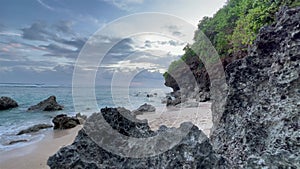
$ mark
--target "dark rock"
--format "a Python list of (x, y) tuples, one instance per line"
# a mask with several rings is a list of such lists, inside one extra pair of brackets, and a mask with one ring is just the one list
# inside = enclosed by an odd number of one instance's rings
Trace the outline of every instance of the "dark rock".
[[(216, 156), (208, 139), (202, 131), (190, 123), (183, 123), (179, 129), (169, 128), (162, 126), (157, 132), (151, 131), (147, 123), (139, 122), (133, 122), (122, 116), (117, 109), (111, 108), (106, 108), (101, 110), (101, 113), (94, 114), (89, 118), (85, 124), (84, 129), (80, 130), (73, 144), (60, 149), (57, 153), (49, 158), (47, 163), (52, 169), (71, 168), (137, 168), (164, 168), (168, 169), (195, 168), (225, 168), (227, 164), (223, 158)], [(116, 154), (99, 145), (95, 140), (95, 135), (99, 135), (99, 139), (105, 141), (105, 133), (99, 134), (99, 132), (96, 128), (103, 125), (101, 121), (101, 116), (103, 116), (106, 122), (117, 132), (132, 138), (155, 138), (154, 136), (161, 137), (171, 142), (172, 138), (167, 135), (175, 130), (185, 129), (189, 129), (183, 138), (179, 140), (178, 144), (172, 146), (168, 144), (164, 145), (163, 142), (156, 142), (155, 145), (159, 147), (167, 146), (169, 148), (164, 152), (145, 157), (131, 157)], [(127, 146), (118, 142), (114, 143), (113, 140), (106, 140), (109, 142), (113, 142), (114, 148), (117, 149), (125, 147)], [(150, 144), (146, 142), (142, 146), (150, 146)], [(133, 147), (138, 146), (133, 144), (128, 144)], [(137, 153), (139, 151), (134, 149), (133, 153)], [(126, 115), (130, 117), (130, 113)]]
[(38, 132), (39, 130), (53, 127), (53, 125), (45, 124), (37, 124), (39, 125), (34, 125), (34, 126), (27, 128), (29, 129), (22, 130), (16, 135), (20, 135), (28, 133)]
[(85, 120), (86, 122), (87, 116), (86, 115), (82, 115), (81, 113), (77, 113), (75, 117), (78, 119), (80, 124), (84, 124)]
[(146, 104), (141, 105), (138, 109), (133, 111), (134, 114), (137, 115), (143, 114), (145, 112), (155, 112), (156, 110), (157, 109), (153, 106), (149, 104), (145, 103)]
[(284, 7), (278, 14), (276, 23), (261, 29), (256, 40), (247, 57), (228, 65), (226, 69), (228, 85), (228, 89), (227, 102), (225, 106), (225, 111), (220, 115), (213, 111), (213, 116), (220, 116), (220, 121), (214, 124), (214, 130), (211, 139), (215, 150), (230, 161), (234, 168), (300, 168), (300, 87), (300, 38), (298, 35), (300, 31), (300, 7), (287, 10)]
[(154, 96), (151, 94), (148, 94), (145, 96), (149, 98), (152, 97)]
[(41, 102), (34, 106), (30, 106), (32, 107), (28, 108), (28, 111), (33, 111), (37, 110), (46, 111), (54, 111), (63, 110), (64, 107), (63, 106), (58, 104), (56, 101), (56, 97), (54, 96), (50, 96), (49, 98)]
[(12, 108), (18, 107), (18, 103), (12, 99), (8, 97), (0, 97), (0, 110), (6, 110)]
[(10, 145), (11, 145), (24, 142), (28, 142), (28, 140), (23, 139), (21, 140), (17, 140), (11, 141), (7, 144)]
[(170, 97), (168, 97), (166, 102), (166, 106), (175, 106), (181, 103), (181, 98), (175, 98), (174, 100)]
[(54, 117), (55, 118), (51, 121), (54, 123), (54, 127), (55, 131), (57, 129), (68, 129), (73, 128), (80, 124), (80, 121), (75, 117), (69, 117), (65, 114), (61, 114)]

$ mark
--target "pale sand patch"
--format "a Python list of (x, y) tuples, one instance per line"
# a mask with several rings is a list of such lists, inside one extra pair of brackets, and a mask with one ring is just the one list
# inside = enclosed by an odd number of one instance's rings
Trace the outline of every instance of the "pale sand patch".
[[(78, 127), (69, 130), (53, 131), (47, 131), (45, 134), (45, 138), (39, 142), (30, 145), (25, 147), (19, 148), (9, 151), (0, 153), (0, 169), (48, 169), (47, 162), (48, 158), (54, 154), (62, 147), (71, 144), (74, 140), (78, 132), (83, 126), (76, 126)], [(165, 125), (169, 127), (179, 127), (182, 122), (187, 122), (189, 121), (193, 123), (197, 126), (209, 137), (210, 130), (212, 126), (212, 116), (210, 106), (211, 108), (211, 103), (200, 103), (198, 108), (177, 108), (173, 107), (165, 108), (157, 108), (156, 112), (149, 113), (145, 113), (136, 117), (139, 119), (147, 119), (152, 130), (157, 130), (161, 125)]]
[(78, 132), (83, 126), (78, 126), (74, 128), (67, 130), (53, 130), (45, 132), (45, 138), (38, 142), (25, 147), (18, 148), (13, 150), (0, 153), (0, 169), (48, 169), (47, 162), (48, 158), (54, 154), (62, 147), (71, 144), (74, 140)]
[(147, 119), (150, 126), (152, 130), (157, 130), (161, 125), (165, 125), (168, 127), (174, 127), (178, 128), (182, 122), (191, 122), (197, 126), (200, 130), (201, 129), (208, 137), (210, 133), (210, 129), (212, 128), (212, 122), (211, 103), (199, 103), (199, 107), (189, 108), (179, 108), (173, 107), (163, 108), (159, 108), (154, 112), (148, 112), (137, 116), (138, 119)]

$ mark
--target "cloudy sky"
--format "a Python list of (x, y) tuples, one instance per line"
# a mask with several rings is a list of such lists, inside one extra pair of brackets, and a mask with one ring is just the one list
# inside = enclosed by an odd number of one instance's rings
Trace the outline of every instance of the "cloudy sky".
[[(145, 24), (137, 19), (124, 22), (124, 16), (149, 12), (157, 12), (180, 18), (196, 27), (199, 20), (204, 16), (211, 16), (220, 8), (224, 5), (226, 0), (113, 0), (20, 0), (1, 0), (0, 11), (0, 83), (33, 83), (56, 84), (71, 84), (75, 64), (77, 59), (85, 44), (88, 42), (92, 43), (91, 36), (96, 34), (113, 23), (119, 22), (118, 26), (113, 27), (105, 32), (106, 36), (102, 33), (97, 40), (102, 42), (96, 44), (103, 47), (106, 42), (117, 42), (105, 55), (97, 69), (96, 83), (104, 85), (110, 84), (112, 78), (116, 72), (131, 73), (135, 74), (132, 84), (137, 85), (154, 84), (163, 83), (162, 73), (166, 70), (171, 61), (178, 59), (183, 52), (182, 49), (187, 43), (176, 38), (184, 35), (181, 29), (180, 25), (170, 24), (159, 17), (141, 18), (150, 22), (154, 28), (160, 22), (164, 22), (166, 26), (156, 29), (157, 34), (150, 33), (136, 34), (133, 31), (131, 36), (123, 37), (121, 32), (127, 31), (130, 29), (142, 28)], [(168, 31), (174, 35), (174, 37), (166, 37), (158, 32)], [(81, 68), (87, 70), (88, 66)], [(194, 31), (190, 31), (191, 36)]]

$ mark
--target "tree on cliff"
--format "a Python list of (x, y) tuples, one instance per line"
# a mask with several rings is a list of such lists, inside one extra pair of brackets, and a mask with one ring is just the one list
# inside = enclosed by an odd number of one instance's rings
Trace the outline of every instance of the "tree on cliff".
[[(198, 55), (205, 55), (205, 47), (202, 42), (203, 40), (203, 33), (205, 34), (217, 51), (220, 56), (224, 66), (226, 66), (234, 60), (242, 58), (246, 56), (248, 52), (248, 48), (252, 45), (258, 33), (260, 28), (275, 21), (275, 14), (281, 6), (286, 6), (291, 7), (300, 6), (300, 0), (228, 0), (226, 4), (212, 17), (205, 17), (198, 23), (198, 29), (195, 33), (194, 38), (194, 44), (189, 45), (184, 49), (185, 53), (180, 60), (172, 62), (168, 70), (164, 75), (167, 85), (168, 83), (168, 79), (173, 79), (169, 77), (173, 70), (177, 69), (181, 62), (186, 62), (189, 66), (189, 60), (198, 60), (199, 69), (203, 69), (203, 63), (202, 65)], [(191, 51), (191, 46), (197, 50), (195, 51)], [(203, 50), (204, 54), (202, 54)]]

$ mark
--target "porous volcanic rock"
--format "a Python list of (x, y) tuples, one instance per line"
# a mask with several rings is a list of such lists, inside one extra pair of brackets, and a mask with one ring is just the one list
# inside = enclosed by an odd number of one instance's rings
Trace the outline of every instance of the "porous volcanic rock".
[[(190, 123), (183, 123), (180, 128), (190, 127), (190, 131), (186, 135), (178, 144), (163, 153), (152, 156), (139, 158), (128, 157), (117, 155), (105, 149), (95, 142), (87, 133), (85, 129), (80, 130), (73, 144), (60, 149), (57, 153), (49, 158), (47, 164), (53, 169), (76, 168), (137, 168), (164, 168), (168, 169), (195, 168), (224, 168), (226, 165), (226, 161), (222, 158), (215, 155), (209, 140), (204, 133), (195, 126)], [(118, 110), (114, 108), (106, 108), (101, 110), (101, 113), (94, 114), (89, 117), (85, 125), (90, 124), (89, 126), (98, 126), (98, 120), (100, 116), (103, 116), (106, 122), (114, 129), (123, 135), (138, 138), (144, 138), (153, 137), (166, 132), (174, 130), (163, 126), (157, 131), (151, 131), (147, 123), (143, 122), (134, 122), (126, 118)], [(132, 118), (131, 113), (129, 113), (125, 116)], [(147, 146), (146, 142), (144, 146)], [(116, 148), (122, 148), (116, 146)]]
[[(300, 7), (292, 9), (282, 8), (277, 15), (277, 20), (274, 24), (262, 28), (248, 56), (229, 65), (226, 69), (228, 88), (227, 102), (225, 106), (225, 110), (220, 117), (220, 121), (214, 124), (214, 130), (211, 139), (215, 150), (230, 161), (233, 168), (300, 168), (300, 21)], [(213, 110), (213, 116), (217, 115)]]

